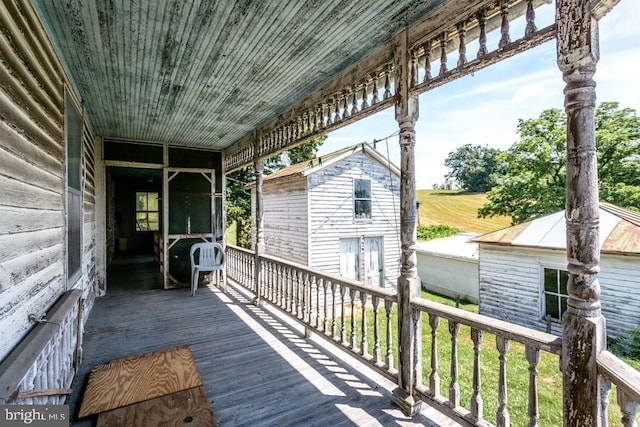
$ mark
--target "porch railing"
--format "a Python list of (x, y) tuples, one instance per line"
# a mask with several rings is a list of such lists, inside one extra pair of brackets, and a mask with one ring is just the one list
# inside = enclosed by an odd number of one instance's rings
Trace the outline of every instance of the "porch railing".
[[(596, 361), (599, 376), (604, 382), (602, 385), (606, 392), (611, 388), (611, 384), (615, 384), (617, 391), (617, 402), (622, 413), (622, 425), (625, 427), (637, 427), (637, 420), (640, 409), (640, 373), (608, 351), (605, 351), (599, 354)], [(604, 399), (601, 403), (603, 406), (603, 413), (607, 414), (608, 399)]]
[(227, 273), (228, 277), (303, 324), (307, 331), (312, 331), (338, 345), (386, 376), (394, 380), (398, 377), (394, 365), (394, 345), (392, 312), (396, 297), (395, 292), (383, 288), (369, 287), (360, 282), (329, 274), (271, 256), (260, 256), (260, 289), (256, 291), (254, 278), (255, 266), (255, 255), (251, 251), (227, 245)]
[[(522, 344), (526, 368), (514, 372), (528, 375), (527, 400), (528, 426), (537, 426), (540, 412), (538, 390), (540, 378), (538, 373), (541, 351), (559, 357), (562, 350), (562, 338), (492, 318), (419, 298), (411, 300), (414, 321), (427, 324), (423, 331), (424, 353), (422, 359), (430, 365), (424, 370), (426, 378), (419, 377), (415, 386), (416, 397), (437, 406), (454, 416), (476, 425), (493, 425), (485, 416), (484, 402), (490, 399), (497, 401), (497, 410), (487, 418), (494, 418), (497, 426), (508, 426), (510, 422), (507, 382), (507, 372), (510, 344), (516, 342)], [(255, 252), (227, 245), (227, 273), (228, 277), (303, 324), (307, 330), (314, 332), (364, 361), (376, 370), (397, 381), (398, 374), (393, 364), (397, 354), (394, 327), (397, 300), (395, 291), (367, 286), (362, 283), (335, 276), (271, 256), (260, 256), (257, 271)], [(598, 372), (605, 391), (609, 390), (611, 382), (617, 386), (617, 401), (622, 413), (622, 426), (634, 426), (640, 407), (640, 373), (610, 353), (604, 351), (597, 359)], [(460, 343), (463, 339), (469, 342), (473, 349), (468, 365), (473, 364), (469, 390), (465, 389), (460, 374)], [(488, 396), (489, 391), (482, 388), (481, 377), (497, 379), (497, 395)], [(495, 338), (494, 355), (490, 355), (485, 341), (485, 335)], [(482, 362), (495, 355), (497, 359), (498, 372), (486, 372), (493, 364)], [(445, 346), (439, 345), (438, 336), (444, 330), (446, 335)], [(446, 394), (441, 392), (441, 378), (447, 377)], [(255, 272), (260, 275), (260, 289), (256, 290)], [(608, 404), (606, 400), (597, 404), (603, 405), (605, 415)], [(446, 328), (439, 328), (441, 320), (448, 322)], [(461, 326), (468, 329), (462, 337)], [(615, 419), (611, 424), (620, 425)], [(462, 401), (462, 395), (470, 397)], [(440, 367), (441, 362), (449, 366)]]
[(73, 290), (63, 294), (42, 319), (33, 319), (38, 323), (0, 365), (0, 403), (45, 404), (62, 404), (71, 391), (69, 388), (76, 372), (80, 358), (82, 302), (82, 291)]

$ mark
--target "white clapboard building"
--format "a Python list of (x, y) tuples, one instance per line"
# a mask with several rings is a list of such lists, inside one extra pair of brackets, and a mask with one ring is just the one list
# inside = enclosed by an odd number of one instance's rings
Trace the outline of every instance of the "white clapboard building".
[[(384, 156), (365, 142), (308, 161), (290, 166), (264, 177), (263, 192), (265, 253), (373, 285), (384, 287), (395, 287), (399, 271), (400, 248), (399, 237), (399, 169)], [(252, 201), (255, 201), (255, 185), (251, 185)], [(255, 216), (255, 202), (252, 202), (252, 215)]]

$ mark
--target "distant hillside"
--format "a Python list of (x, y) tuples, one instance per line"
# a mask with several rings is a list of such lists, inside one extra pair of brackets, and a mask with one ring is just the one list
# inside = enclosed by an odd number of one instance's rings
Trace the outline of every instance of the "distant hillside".
[(481, 219), (477, 218), (477, 211), (486, 201), (486, 195), (482, 193), (466, 193), (462, 191), (432, 190), (417, 190), (417, 199), (420, 204), (420, 225), (426, 226), (434, 224), (444, 224), (458, 228), (463, 231), (478, 233), (485, 233), (508, 227), (512, 220), (508, 217), (496, 217)]

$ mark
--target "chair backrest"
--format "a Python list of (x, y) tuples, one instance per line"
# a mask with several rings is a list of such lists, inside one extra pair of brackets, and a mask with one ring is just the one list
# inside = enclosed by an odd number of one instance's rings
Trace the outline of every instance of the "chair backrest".
[[(204, 242), (200, 243), (197, 243), (191, 246), (190, 255), (191, 264), (192, 268), (196, 266), (206, 268), (224, 266), (226, 258), (223, 246), (216, 242)], [(196, 254), (197, 256), (197, 263), (196, 260)]]

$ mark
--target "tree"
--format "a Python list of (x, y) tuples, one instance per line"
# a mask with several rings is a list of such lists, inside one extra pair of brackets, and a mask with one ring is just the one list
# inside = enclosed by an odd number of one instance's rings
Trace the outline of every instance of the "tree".
[[(503, 175), (495, 175), (496, 185), (487, 193), (488, 202), (479, 209), (479, 217), (499, 215), (510, 216), (514, 224), (542, 215), (564, 209), (566, 188), (566, 115), (558, 109), (549, 109), (542, 112), (538, 119), (519, 120), (518, 131), (521, 139), (500, 155), (499, 160), (507, 167)], [(600, 199), (631, 209), (640, 209), (640, 120), (633, 109), (627, 108), (621, 109), (617, 102), (603, 102), (596, 108), (596, 138), (598, 157)]]
[[(227, 175), (227, 189), (226, 193), (227, 207), (227, 227), (235, 223), (236, 227), (236, 244), (242, 247), (251, 248), (251, 192), (243, 187), (255, 180), (255, 174), (252, 167), (247, 167), (233, 172)], [(321, 135), (313, 139), (292, 149), (271, 157), (265, 160), (265, 174), (269, 174), (286, 166), (315, 158), (317, 150), (327, 137), (326, 135)]]
[(471, 192), (488, 192), (495, 184), (493, 176), (502, 172), (502, 166), (498, 159), (499, 149), (484, 147), (477, 145), (466, 144), (454, 151), (449, 153), (444, 164), (453, 170), (447, 173), (446, 178), (453, 178), (459, 183), (462, 189)]

